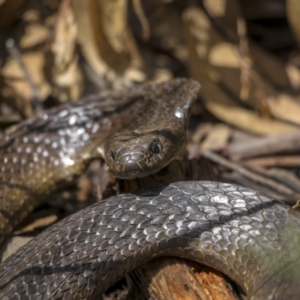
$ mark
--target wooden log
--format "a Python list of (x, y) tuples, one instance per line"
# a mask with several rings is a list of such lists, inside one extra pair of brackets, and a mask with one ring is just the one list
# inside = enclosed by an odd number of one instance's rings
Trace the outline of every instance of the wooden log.
[(235, 300), (239, 298), (229, 279), (219, 272), (210, 268), (191, 261), (178, 258), (168, 257), (162, 257), (151, 261), (132, 272), (130, 276), (133, 283), (127, 299), (164, 300), (162, 299), (175, 300)]

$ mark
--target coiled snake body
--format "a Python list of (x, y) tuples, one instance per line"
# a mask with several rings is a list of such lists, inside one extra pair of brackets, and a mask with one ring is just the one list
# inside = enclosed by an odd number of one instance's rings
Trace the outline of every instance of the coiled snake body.
[(299, 214), (289, 207), (261, 195), (249, 189), (228, 184), (209, 182), (178, 182), (162, 188), (154, 188), (131, 194), (125, 194), (110, 198), (77, 213), (51, 227), (30, 242), (2, 264), (0, 274), (0, 298), (4, 300), (9, 299), (95, 299), (112, 284), (133, 268), (150, 259), (158, 256), (169, 255), (184, 257), (215, 267), (231, 277), (246, 293), (249, 299), (298, 299), (300, 290), (299, 280), (300, 260), (299, 246), (300, 242), (299, 230), (300, 226)]
[(121, 92), (107, 92), (85, 98), (83, 101), (58, 107), (26, 121), (4, 134), (0, 142), (0, 245), (6, 235), (48, 195), (60, 186), (73, 181), (75, 177), (83, 172), (93, 158), (104, 158), (110, 170), (117, 176), (121, 178), (132, 178), (145, 176), (161, 169), (173, 159), (180, 150), (185, 140), (185, 133), (191, 108), (198, 95), (200, 87), (198, 83), (192, 80), (182, 79), (176, 79), (161, 84), (149, 83), (139, 85)]
[[(0, 299), (95, 299), (112, 284), (133, 268), (150, 259), (165, 255), (184, 257), (209, 265), (223, 272), (233, 279), (250, 299), (297, 299), (300, 291), (299, 213), (287, 206), (251, 190), (229, 184), (210, 182), (178, 182), (165, 187), (153, 188), (130, 194), (124, 194), (107, 199), (75, 214), (52, 226), (5, 261), (0, 267)], [(3, 160), (1, 180), (2, 190), (1, 210), (4, 221), (2, 228), (5, 235), (10, 229), (12, 217), (21, 217), (36, 204), (27, 201), (51, 191), (66, 178), (70, 181), (94, 157), (105, 156), (110, 169), (117, 175), (125, 177), (143, 176), (160, 168), (169, 162), (181, 148), (191, 105), (196, 98), (199, 90), (198, 83), (181, 79), (160, 85), (146, 84), (135, 90), (124, 94), (116, 93), (102, 94), (99, 98), (113, 100), (115, 107), (93, 101), (66, 106), (58, 111), (53, 110), (23, 124), (3, 137), (1, 148)], [(133, 121), (143, 117), (142, 111), (148, 102), (148, 124), (141, 119), (139, 128), (134, 127)], [(17, 206), (11, 212), (4, 199), (8, 199)], [(127, 134), (111, 136), (122, 129)], [(167, 105), (162, 98), (171, 99), (171, 105)], [(15, 167), (11, 172), (6, 166)], [(10, 198), (8, 191), (14, 192)]]

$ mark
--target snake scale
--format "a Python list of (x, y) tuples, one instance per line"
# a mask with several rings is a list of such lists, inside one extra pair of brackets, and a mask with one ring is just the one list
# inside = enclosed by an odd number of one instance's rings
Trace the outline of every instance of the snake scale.
[[(300, 291), (299, 213), (286, 205), (246, 188), (224, 183), (191, 181), (174, 183), (164, 187), (151, 188), (128, 194), (122, 194), (105, 200), (68, 217), (51, 227), (35, 238), (0, 265), (0, 299), (96, 299), (111, 285), (131, 270), (146, 261), (159, 256), (177, 256), (194, 260), (216, 268), (232, 278), (249, 299), (297, 299)], [(82, 171), (88, 162), (95, 157), (105, 157), (109, 168), (118, 176), (130, 178), (154, 172), (169, 162), (180, 149), (184, 140), (184, 134), (191, 107), (199, 92), (199, 85), (193, 81), (180, 79), (158, 85), (150, 83), (133, 90), (98, 95), (99, 102), (93, 99), (52, 110), (24, 123), (4, 136), (1, 144), (2, 166), (2, 215), (8, 224), (13, 217), (22, 217), (36, 205), (34, 198), (52, 192), (57, 185), (70, 180)], [(18, 198), (24, 202), (11, 212), (4, 205), (9, 200), (16, 202)], [(140, 128), (134, 127), (136, 118), (142, 119)], [(115, 106), (106, 105), (106, 99), (112, 100)], [(15, 169), (9, 173), (6, 167), (10, 164)], [(4, 225), (4, 234), (10, 231)], [(10, 198), (8, 190), (15, 195)], [(147, 111), (145, 120), (143, 111)]]
[(181, 79), (176, 79), (164, 83), (158, 84), (151, 82), (135, 86), (124, 91), (106, 92), (90, 96), (81, 101), (71, 104), (67, 104), (47, 111), (32, 119), (26, 121), (6, 132), (0, 141), (0, 245), (6, 235), (36, 207), (45, 197), (59, 188), (73, 181), (76, 176), (82, 173), (94, 158), (104, 158), (110, 170), (120, 178), (130, 178), (146, 176), (159, 170), (171, 161), (180, 150), (185, 140), (185, 134), (191, 108), (198, 96), (200, 85), (193, 80)]
[(223, 183), (205, 182), (179, 182), (160, 188), (154, 188), (131, 194), (124, 194), (110, 198), (68, 217), (45, 231), (22, 248), (14, 255), (6, 260), (0, 267), (0, 296), (1, 300), (14, 299), (95, 299), (124, 274), (143, 262), (159, 256), (170, 255), (192, 259), (218, 269), (232, 278), (251, 299), (298, 299), (300, 290), (299, 280), (300, 276), (299, 234), (300, 224), (299, 214), (287, 206), (245, 188)]

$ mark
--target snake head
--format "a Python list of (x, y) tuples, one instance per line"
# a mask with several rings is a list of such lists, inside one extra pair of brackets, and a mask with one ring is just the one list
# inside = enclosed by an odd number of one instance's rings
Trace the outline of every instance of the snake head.
[(157, 172), (169, 163), (178, 153), (182, 147), (185, 139), (185, 130), (184, 126), (178, 124), (172, 123), (172, 126), (164, 127), (160, 127), (163, 129), (157, 129), (157, 123), (152, 126), (147, 125), (147, 130), (141, 128), (133, 132), (120, 134), (110, 138), (105, 142), (104, 149), (105, 158), (108, 168), (116, 177), (124, 179), (131, 179), (139, 177), (143, 177)]

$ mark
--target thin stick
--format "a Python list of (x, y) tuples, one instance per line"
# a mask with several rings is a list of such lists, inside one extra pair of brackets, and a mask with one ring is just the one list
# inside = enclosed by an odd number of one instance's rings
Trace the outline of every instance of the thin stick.
[(283, 193), (287, 195), (291, 195), (296, 196), (300, 199), (300, 195), (298, 196), (296, 192), (291, 189), (275, 181), (262, 176), (255, 173), (235, 163), (229, 161), (225, 159), (219, 155), (210, 151), (206, 151), (203, 155), (208, 159), (229, 169), (233, 170), (254, 181), (260, 183), (269, 187), (281, 193)]
[(300, 155), (286, 155), (284, 156), (277, 156), (263, 157), (245, 160), (240, 162), (244, 165), (255, 167), (300, 167)]
[(231, 172), (222, 172), (220, 176), (220, 181), (238, 184), (252, 189), (260, 192), (261, 193), (265, 194), (275, 199), (283, 202), (289, 205), (294, 205), (298, 201), (297, 197), (289, 196), (285, 194), (280, 193), (268, 187), (253, 181), (237, 172), (233, 171)]
[(15, 44), (15, 41), (11, 38), (6, 41), (6, 46), (7, 50), (10, 54), (18, 63), (23, 72), (26, 79), (27, 80), (32, 92), (33, 98), (33, 104), (35, 111), (39, 111), (42, 109), (37, 87), (34, 83), (27, 68), (23, 61), (22, 57), (19, 50), (18, 49)]
[(233, 144), (228, 147), (228, 156), (232, 159), (236, 161), (245, 158), (257, 156), (267, 155), (289, 151), (298, 151), (299, 153), (300, 147), (300, 130), (290, 133), (283, 134), (275, 136), (270, 136), (262, 138), (257, 138), (257, 140), (252, 139), (248, 142)]
[(133, 8), (140, 22), (142, 27), (143, 35), (144, 40), (148, 40), (150, 36), (151, 33), (149, 24), (144, 11), (141, 3), (140, 0), (133, 0)]

